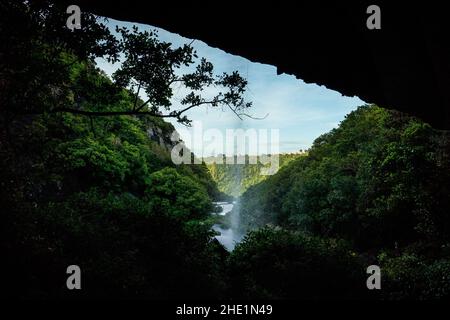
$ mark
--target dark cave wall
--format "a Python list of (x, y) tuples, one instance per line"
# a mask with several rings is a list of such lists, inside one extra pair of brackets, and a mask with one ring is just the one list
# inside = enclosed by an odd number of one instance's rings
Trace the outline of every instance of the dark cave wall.
[[(350, 96), (356, 95), (367, 102), (413, 114), (441, 129), (450, 129), (450, 56), (449, 35), (446, 27), (448, 19), (443, 2), (427, 2), (425, 7), (409, 1), (361, 1), (357, 4), (333, 1), (285, 2), (261, 2), (257, 4), (242, 1), (212, 2), (185, 2), (178, 4), (166, 1), (153, 1), (131, 0), (117, 2), (74, 0), (84, 10), (121, 20), (144, 23), (157, 26), (189, 38), (199, 39), (233, 54), (243, 56), (252, 61), (275, 65), (280, 73), (292, 74), (309, 83), (316, 83)], [(382, 26), (381, 30), (367, 30), (366, 25), (366, 7), (371, 4), (380, 5)]]

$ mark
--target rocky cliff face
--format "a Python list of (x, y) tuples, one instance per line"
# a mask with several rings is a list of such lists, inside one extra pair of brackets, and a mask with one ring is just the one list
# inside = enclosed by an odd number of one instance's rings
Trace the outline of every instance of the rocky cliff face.
[(177, 142), (178, 141), (172, 141), (171, 139), (172, 135), (175, 130), (174, 128), (172, 131), (164, 130), (156, 125), (157, 124), (150, 124), (147, 128), (147, 134), (149, 138), (153, 141), (157, 142), (159, 145), (169, 152), (170, 152), (172, 148)]
[(176, 131), (174, 127), (171, 123), (164, 121), (164, 119), (156, 117), (147, 117), (144, 121), (145, 128), (148, 138), (156, 143), (165, 150), (170, 153), (172, 149), (180, 140), (171, 140), (178, 135), (175, 135)]

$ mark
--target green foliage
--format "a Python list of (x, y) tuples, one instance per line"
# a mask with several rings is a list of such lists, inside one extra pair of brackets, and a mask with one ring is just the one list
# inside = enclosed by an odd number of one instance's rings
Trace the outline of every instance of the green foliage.
[(151, 210), (155, 212), (163, 212), (185, 221), (194, 219), (205, 218), (212, 210), (211, 200), (203, 187), (194, 180), (186, 176), (182, 176), (174, 168), (164, 168), (162, 170), (152, 173), (149, 180), (149, 186), (146, 190), (146, 195)]
[[(246, 164), (226, 164), (229, 159), (223, 158), (225, 163), (211, 163), (207, 165), (209, 171), (213, 179), (217, 184), (219, 190), (228, 195), (235, 197), (242, 195), (248, 188), (262, 181), (268, 177), (267, 175), (262, 175), (260, 170), (264, 167), (269, 167), (269, 165), (263, 165), (262, 163), (252, 164), (249, 163), (249, 157), (247, 156), (245, 160)], [(282, 167), (294, 159), (304, 154), (279, 154), (279, 166)], [(208, 161), (213, 159), (205, 159)]]
[(232, 274), (234, 292), (237, 297), (244, 298), (275, 299), (285, 298), (294, 299), (336, 299), (363, 298), (366, 294), (364, 269), (357, 258), (348, 248), (343, 241), (325, 240), (283, 230), (265, 227), (259, 230), (250, 232), (240, 244), (235, 248), (230, 257), (230, 266)]
[[(16, 138), (2, 150), (2, 179), (1, 202), (6, 212), (4, 222), (9, 228), (2, 231), (1, 243), (9, 262), (6, 267), (11, 277), (6, 286), (12, 295), (23, 297), (60, 297), (69, 294), (59, 285), (64, 282), (65, 268), (74, 262), (82, 266), (84, 283), (88, 284), (80, 295), (87, 297), (136, 297), (159, 298), (219, 296), (225, 292), (223, 277), (225, 258), (223, 248), (212, 240), (209, 222), (203, 221), (212, 207), (206, 186), (212, 186), (213, 182), (205, 169), (174, 167), (167, 150), (149, 137), (146, 132), (148, 126), (160, 128), (164, 135), (173, 128), (169, 125), (159, 127), (161, 121), (148, 117), (143, 119), (127, 117), (98, 118), (93, 121), (86, 117), (71, 114), (35, 116), (29, 123), (21, 122), (14, 133)], [(120, 103), (131, 103), (129, 96), (123, 93)], [(101, 82), (90, 74), (90, 81)], [(96, 95), (88, 97), (93, 105)], [(73, 65), (79, 69), (88, 65)], [(20, 257), (27, 257), (26, 264)]]
[(243, 220), (251, 228), (253, 221), (266, 221), (317, 234), (333, 237), (342, 237), (353, 242), (358, 248), (389, 247), (419, 239), (447, 239), (450, 231), (444, 212), (448, 206), (448, 198), (443, 194), (449, 187), (450, 162), (447, 154), (449, 137), (434, 130), (417, 120), (373, 106), (365, 106), (349, 114), (339, 127), (320, 137), (316, 140), (307, 157), (294, 160), (278, 173), (248, 191), (243, 197)]
[[(50, 7), (48, 1), (30, 2), (2, 1), (0, 30), (10, 48), (1, 43), (1, 106), (0, 155), (0, 205), (2, 209), (0, 244), (8, 276), (4, 289), (12, 297), (32, 298), (83, 297), (169, 298), (222, 296), (227, 288), (223, 278), (226, 252), (214, 239), (206, 215), (212, 207), (211, 198), (219, 192), (204, 166), (175, 167), (170, 158), (170, 136), (175, 128), (160, 118), (147, 115), (103, 117), (89, 117), (74, 113), (54, 113), (53, 109), (75, 105), (79, 110), (90, 112), (109, 112), (132, 108), (136, 98), (128, 89), (116, 85), (94, 66), (93, 57), (112, 53), (107, 30), (91, 14), (83, 14), (84, 31), (78, 33), (81, 44), (69, 42), (77, 38), (65, 28), (65, 9), (56, 4)], [(83, 273), (83, 291), (76, 293), (65, 289), (66, 267), (73, 264), (79, 265)]]
[(339, 127), (316, 139), (307, 157), (296, 159), (283, 168), (275, 175), (248, 189), (241, 198), (241, 223), (244, 230), (260, 228), (268, 224), (278, 225), (291, 230), (301, 231), (315, 237), (346, 239), (367, 261), (367, 265), (381, 257), (380, 264), (388, 276), (383, 281), (385, 298), (416, 298), (423, 299), (448, 297), (448, 286), (445, 282), (449, 256), (448, 250), (418, 250), (426, 242), (433, 248), (448, 247), (450, 219), (448, 215), (450, 182), (449, 133), (435, 131), (428, 125), (414, 118), (373, 106), (364, 106), (349, 114)]
[(393, 300), (404, 299), (437, 300), (448, 300), (450, 297), (450, 260), (448, 257), (435, 259), (427, 259), (411, 250), (408, 251), (399, 256), (391, 255), (385, 252), (379, 255), (384, 277), (383, 282), (385, 294), (385, 298)]
[[(7, 264), (15, 268), (10, 270), (11, 290), (10, 294), (26, 298), (41, 297), (49, 298), (78, 296), (88, 298), (102, 297), (131, 298), (135, 297), (156, 299), (169, 298), (180, 298), (188, 295), (195, 298), (218, 296), (224, 291), (224, 283), (220, 281), (224, 257), (220, 247), (209, 241), (211, 234), (210, 228), (186, 227), (171, 216), (152, 212), (146, 202), (130, 194), (125, 193), (118, 195), (112, 193), (104, 194), (92, 188), (87, 192), (76, 193), (60, 202), (50, 202), (32, 211), (20, 225), (20, 229), (15, 229), (7, 233), (11, 245), (16, 238), (18, 242), (14, 247), (14, 252), (7, 251), (8, 256), (12, 258)], [(65, 283), (65, 269), (74, 262), (82, 268), (83, 276), (83, 289), (76, 294), (67, 290), (61, 284)]]
[[(141, 87), (146, 94), (148, 99), (144, 102), (136, 98), (131, 110), (136, 112), (142, 111), (155, 115), (162, 115), (164, 110), (171, 111), (163, 116), (176, 118), (178, 122), (186, 124), (192, 122), (183, 113), (189, 109), (203, 105), (209, 105), (213, 107), (228, 107), (238, 115), (251, 107), (251, 103), (244, 100), (243, 96), (247, 86), (247, 81), (236, 71), (230, 74), (214, 75), (213, 70), (213, 65), (203, 57), (195, 67), (195, 72), (180, 74), (181, 68), (193, 66), (198, 57), (193, 48), (187, 44), (177, 48), (173, 48), (172, 44), (159, 40), (156, 31), (139, 31), (137, 27), (133, 26), (132, 31), (125, 27), (115, 27), (119, 37), (117, 46), (124, 58), (118, 70), (113, 74), (113, 78), (118, 86), (131, 89), (138, 97)], [(184, 109), (178, 110), (171, 110), (174, 82), (184, 86), (188, 92), (180, 101)], [(201, 91), (211, 86), (217, 87), (221, 91), (211, 98), (204, 97)]]
[(75, 36), (66, 26), (66, 5), (52, 1), (23, 1), (5, 0), (0, 3), (0, 33), (2, 41), (0, 43), (0, 60), (2, 100), (2, 112), (11, 118), (11, 114), (40, 113), (49, 110), (50, 106), (70, 105), (68, 79), (70, 75), (70, 64), (67, 62), (75, 57), (81, 61), (93, 61), (95, 57), (104, 56), (109, 57), (112, 62), (117, 58), (116, 41), (101, 20), (86, 11), (83, 15), (83, 28), (77, 31)]

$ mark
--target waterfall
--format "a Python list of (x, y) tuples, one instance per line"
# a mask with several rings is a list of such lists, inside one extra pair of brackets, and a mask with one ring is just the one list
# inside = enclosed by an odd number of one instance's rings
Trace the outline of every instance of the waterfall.
[[(228, 215), (229, 222), (229, 226), (225, 227), (220, 224), (215, 224), (212, 229), (221, 234), (216, 236), (216, 238), (228, 251), (232, 251), (237, 243), (238, 243), (242, 240), (243, 236), (240, 231), (240, 200), (238, 197), (236, 200), (230, 203), (228, 202), (216, 202), (215, 205), (221, 206), (222, 212), (218, 215), (226, 216)], [(241, 186), (242, 180), (242, 165), (236, 165), (236, 170), (238, 170), (236, 177), (238, 181), (236, 181), (235, 186), (234, 194), (239, 194)]]
[(236, 232), (238, 232), (240, 223), (240, 208), (239, 197), (237, 200), (233, 201), (233, 208), (230, 214), (231, 229), (235, 231)]

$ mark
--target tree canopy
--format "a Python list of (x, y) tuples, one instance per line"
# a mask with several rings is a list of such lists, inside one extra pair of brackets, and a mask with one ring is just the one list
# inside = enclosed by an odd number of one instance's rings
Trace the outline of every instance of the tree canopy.
[[(248, 83), (237, 71), (215, 75), (213, 64), (202, 58), (197, 62), (198, 56), (190, 43), (174, 49), (172, 44), (159, 40), (156, 31), (141, 31), (135, 26), (130, 30), (124, 27), (116, 29), (117, 36), (112, 34), (103, 20), (87, 12), (83, 12), (82, 28), (73, 32), (66, 27), (67, 15), (63, 6), (49, 1), (14, 2), (9, 0), (2, 4), (2, 32), (12, 35), (2, 44), (2, 68), (6, 71), (3, 76), (3, 90), (14, 89), (14, 93), (4, 96), (10, 98), (5, 104), (13, 114), (71, 113), (88, 116), (149, 115), (156, 117), (173, 118), (186, 125), (191, 122), (184, 113), (193, 108), (207, 105), (214, 107), (231, 110), (237, 117), (250, 116), (247, 111), (252, 105), (243, 98)], [(94, 58), (104, 58), (111, 62), (120, 62), (120, 66), (113, 76), (114, 83), (97, 89), (105, 90), (104, 95), (111, 95), (125, 87), (135, 97), (133, 105), (120, 107), (113, 101), (107, 101), (97, 108), (87, 107), (85, 97), (71, 95), (70, 76), (69, 65), (81, 61), (93, 64)], [(173, 106), (172, 99), (175, 84), (182, 86), (188, 91), (182, 99), (179, 106)], [(205, 88), (214, 88), (214, 95), (209, 97), (204, 94)], [(146, 101), (141, 101), (139, 93), (145, 93)], [(26, 53), (18, 59), (15, 52)], [(190, 66), (194, 68), (194, 72), (188, 72)]]

